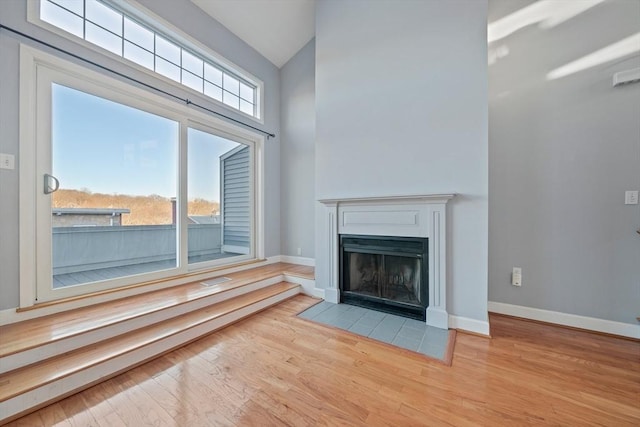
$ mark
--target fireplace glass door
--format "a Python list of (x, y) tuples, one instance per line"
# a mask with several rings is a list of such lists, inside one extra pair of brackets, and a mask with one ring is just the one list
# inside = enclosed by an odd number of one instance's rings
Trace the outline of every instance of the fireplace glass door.
[(403, 315), (424, 320), (427, 304), (427, 240), (414, 238), (354, 236), (341, 236), (341, 300), (346, 303), (374, 308), (379, 310)]

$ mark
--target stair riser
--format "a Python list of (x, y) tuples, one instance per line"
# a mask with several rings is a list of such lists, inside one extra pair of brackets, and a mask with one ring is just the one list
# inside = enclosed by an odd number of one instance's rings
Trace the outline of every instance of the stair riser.
[(175, 334), (171, 336), (88, 368), (82, 371), (60, 379), (0, 403), (0, 425), (24, 415), (105, 380), (165, 353), (248, 316), (294, 296), (300, 292), (300, 288), (294, 288), (202, 324)]
[(168, 308), (91, 331), (52, 342), (48, 344), (0, 358), (0, 374), (41, 361), (62, 354), (147, 326), (193, 311), (281, 282), (283, 277), (282, 275), (267, 279), (237, 288)]
[(315, 279), (310, 279), (290, 274), (284, 273), (283, 281), (284, 281), (301, 285), (302, 289), (302, 293), (312, 297), (318, 298), (322, 298), (325, 296), (322, 294), (318, 294), (318, 290), (315, 286)]

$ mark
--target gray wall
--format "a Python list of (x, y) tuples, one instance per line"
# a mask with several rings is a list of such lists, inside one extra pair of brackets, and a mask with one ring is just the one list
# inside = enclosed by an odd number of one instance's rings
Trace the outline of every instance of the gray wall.
[[(448, 310), (452, 314), (482, 321), (487, 320), (488, 185), (486, 0), (455, 1), (443, 0), (412, 2), (354, 0), (346, 2), (318, 1), (316, 12), (316, 199), (330, 198), (440, 193), (459, 193), (450, 204), (448, 246)], [(318, 287), (327, 282), (326, 233), (320, 218), (317, 225), (316, 278)]]
[[(265, 83), (264, 129), (276, 133), (277, 137), (266, 142), (265, 159), (265, 241), (266, 256), (280, 255), (280, 145), (279, 141), (280, 113), (280, 102), (279, 71), (276, 67), (217, 22), (209, 17), (188, 0), (139, 0), (141, 4), (239, 66), (261, 79)], [(16, 307), (19, 301), (19, 257), (18, 226), (19, 222), (18, 201), (19, 187), (17, 169), (12, 171), (0, 170), (0, 309)], [(0, 152), (14, 154), (19, 165), (18, 153), (19, 149), (18, 133), (19, 123), (19, 39), (3, 29), (0, 33), (0, 142)], [(239, 115), (190, 93), (184, 93), (145, 74), (136, 72), (122, 64), (26, 22), (26, 1), (0, 1), (0, 23), (9, 26), (139, 79), (193, 100), (225, 114), (242, 119)]]
[[(612, 76), (615, 72), (640, 66), (639, 53), (610, 61), (559, 79), (547, 80), (548, 72), (640, 31), (640, 1), (612, 0), (603, 3), (552, 28), (530, 25), (490, 45), (490, 52), (506, 45), (509, 53), (489, 67), (490, 181), (489, 300), (530, 307), (630, 323), (640, 314), (640, 238), (634, 230), (640, 229), (640, 205), (624, 205), (624, 190), (640, 190), (640, 84), (617, 88), (612, 87)], [(489, 23), (534, 1), (490, 0)], [(523, 268), (523, 286), (519, 288), (509, 285), (512, 266)]]
[(314, 176), (315, 156), (315, 40), (312, 40), (281, 68), (281, 213), (282, 234), (281, 239), (282, 255), (315, 257), (314, 239), (315, 193)]

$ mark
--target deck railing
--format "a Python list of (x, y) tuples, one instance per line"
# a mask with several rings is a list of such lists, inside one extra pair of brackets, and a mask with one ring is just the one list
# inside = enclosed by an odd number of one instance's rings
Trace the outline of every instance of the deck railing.
[[(53, 265), (54, 275), (94, 270), (102, 268), (120, 267), (150, 262), (171, 260), (176, 258), (176, 225), (149, 225), (147, 226), (108, 226), (86, 227), (53, 227)], [(190, 224), (188, 228), (189, 256), (208, 256), (221, 253), (221, 224)]]

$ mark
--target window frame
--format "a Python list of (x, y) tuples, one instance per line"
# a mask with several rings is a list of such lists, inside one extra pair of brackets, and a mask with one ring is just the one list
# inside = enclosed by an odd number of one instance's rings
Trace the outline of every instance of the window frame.
[[(21, 218), (19, 229), (20, 241), (20, 308), (28, 307), (45, 302), (131, 286), (136, 284), (176, 279), (209, 270), (253, 260), (264, 259), (264, 136), (137, 87), (26, 45), (20, 44), (20, 158), (19, 179), (21, 189), (19, 210)], [(178, 204), (177, 211), (177, 267), (169, 269), (65, 288), (45, 289), (39, 288), (44, 282), (37, 277), (52, 276), (51, 261), (51, 249), (41, 245), (42, 239), (50, 238), (51, 215), (39, 215), (46, 201), (41, 197), (43, 181), (39, 175), (42, 168), (39, 158), (50, 156), (51, 142), (51, 83), (56, 83), (179, 122), (176, 175)], [(251, 246), (250, 255), (245, 255), (192, 264), (188, 264), (187, 172), (188, 150), (187, 130), (190, 126), (250, 146), (252, 155), (251, 181), (252, 215)], [(45, 141), (48, 152), (43, 154), (38, 149)], [(49, 237), (45, 237), (42, 230), (49, 229)], [(45, 218), (49, 222), (48, 226), (42, 222)]]
[(107, 5), (120, 11), (130, 18), (148, 27), (153, 31), (191, 53), (195, 53), (223, 70), (228, 70), (231, 74), (242, 78), (256, 87), (255, 100), (256, 116), (251, 115), (207, 95), (148, 68), (75, 35), (40, 18), (41, 0), (27, 0), (27, 21), (89, 49), (128, 66), (155, 78), (178, 89), (197, 96), (224, 109), (264, 125), (264, 82), (214, 51), (157, 15), (134, 0), (101, 0)]

